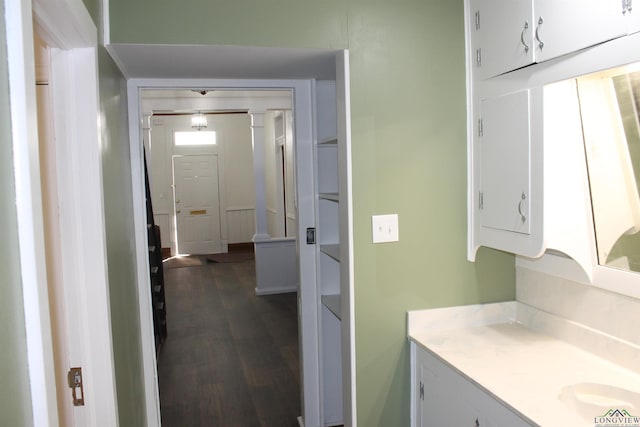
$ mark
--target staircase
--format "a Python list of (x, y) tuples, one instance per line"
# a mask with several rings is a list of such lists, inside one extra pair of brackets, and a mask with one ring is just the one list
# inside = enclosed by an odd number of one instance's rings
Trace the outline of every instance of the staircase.
[(148, 241), (151, 293), (156, 354), (159, 352), (161, 347), (167, 336), (166, 312), (164, 282), (160, 228), (155, 224), (154, 219), (147, 166), (146, 153), (144, 156), (147, 223), (147, 237)]

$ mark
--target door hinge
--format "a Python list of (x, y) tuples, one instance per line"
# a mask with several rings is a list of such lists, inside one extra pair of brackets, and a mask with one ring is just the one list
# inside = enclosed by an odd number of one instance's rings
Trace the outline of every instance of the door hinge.
[(483, 210), (484, 207), (483, 192), (479, 192), (479, 210)]
[(479, 30), (480, 28), (480, 11), (476, 11), (475, 14), (475, 22), (476, 30)]
[(424, 402), (424, 384), (421, 380), (419, 390), (419, 394), (420, 400), (423, 400)]
[(78, 367), (74, 367), (69, 370), (68, 375), (68, 385), (72, 390), (73, 406), (84, 406), (84, 394), (83, 387), (82, 368)]
[(484, 119), (480, 118), (478, 120), (478, 136), (481, 137), (483, 136), (483, 120)]
[(477, 67), (481, 67), (481, 61), (482, 63), (481, 54), (481, 48), (477, 48), (476, 51), (476, 57)]

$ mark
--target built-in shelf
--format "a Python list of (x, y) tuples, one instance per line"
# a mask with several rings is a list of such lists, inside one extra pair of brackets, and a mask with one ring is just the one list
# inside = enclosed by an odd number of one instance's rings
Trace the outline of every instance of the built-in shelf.
[(337, 145), (337, 137), (331, 137), (333, 138), (329, 138), (321, 140), (318, 141), (318, 145)]
[(340, 260), (340, 245), (338, 244), (322, 244), (324, 245), (320, 245), (320, 250), (327, 255), (334, 259), (338, 261)]
[(329, 201), (334, 201), (338, 202), (339, 201), (339, 197), (338, 193), (320, 193), (319, 196), (320, 199), (331, 200)]
[(321, 300), (324, 306), (325, 306), (339, 319), (341, 319), (341, 294), (336, 294), (334, 295), (325, 295), (321, 296)]

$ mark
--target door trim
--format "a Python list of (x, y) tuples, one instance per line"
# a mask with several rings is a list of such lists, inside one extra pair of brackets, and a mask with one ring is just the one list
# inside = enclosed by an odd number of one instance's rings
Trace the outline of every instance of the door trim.
[[(50, 46), (58, 48), (61, 57), (51, 67), (63, 67), (73, 72), (56, 84), (52, 98), (65, 101), (65, 109), (53, 118), (59, 127), (66, 127), (69, 147), (74, 153), (73, 161), (61, 159), (66, 167), (58, 170), (58, 193), (66, 193), (73, 206), (87, 206), (91, 212), (74, 221), (61, 212), (61, 223), (66, 222), (75, 233), (68, 257), (82, 256), (89, 247), (95, 253), (77, 263), (69, 283), (73, 296), (74, 309), (79, 321), (77, 349), (88, 375), (85, 379), (88, 404), (83, 409), (87, 425), (118, 425), (106, 264), (106, 247), (99, 137), (97, 122), (99, 114), (97, 55), (97, 29), (82, 2), (75, 0), (35, 0), (32, 5), (30, 1), (6, 0), (4, 17), (7, 23), (7, 38), (12, 134), (16, 183), (16, 202), (21, 270), (33, 421), (37, 426), (58, 426), (58, 421), (49, 302), (44, 243), (43, 216), (40, 204), (42, 199), (37, 129), (33, 125), (33, 119), (37, 113), (34, 70), (33, 25), (38, 25), (40, 33)], [(74, 183), (66, 186), (60, 182)]]
[[(136, 262), (138, 274), (138, 291), (140, 306), (140, 321), (147, 408), (148, 425), (160, 426), (160, 412), (151, 305), (149, 290), (149, 267), (147, 259), (146, 222), (143, 155), (142, 120), (140, 93), (141, 89), (166, 88), (217, 88), (246, 90), (275, 89), (292, 90), (294, 110), (296, 163), (305, 167), (296, 167), (298, 222), (297, 236), (305, 236), (307, 227), (315, 227), (314, 181), (312, 172), (314, 131), (313, 127), (312, 80), (245, 80), (223, 79), (129, 79), (128, 91), (132, 180)], [(298, 295), (300, 311), (300, 328), (305, 330), (300, 345), (302, 357), (301, 372), (304, 390), (302, 397), (303, 419), (306, 425), (320, 425), (320, 392), (317, 381), (319, 377), (318, 338), (318, 293), (316, 285), (315, 246), (298, 241), (297, 248), (301, 281)]]

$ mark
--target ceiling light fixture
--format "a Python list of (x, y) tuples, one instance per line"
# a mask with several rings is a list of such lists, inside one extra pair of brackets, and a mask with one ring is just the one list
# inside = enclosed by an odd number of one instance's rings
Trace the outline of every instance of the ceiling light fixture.
[(191, 116), (191, 127), (199, 131), (205, 128), (207, 128), (207, 119), (205, 115), (200, 112), (198, 112)]

